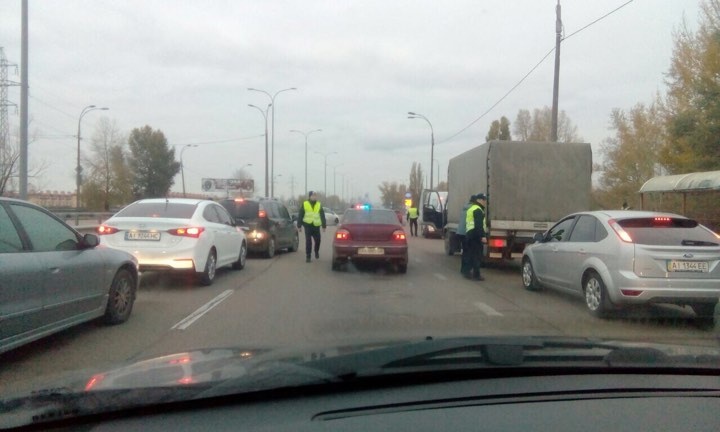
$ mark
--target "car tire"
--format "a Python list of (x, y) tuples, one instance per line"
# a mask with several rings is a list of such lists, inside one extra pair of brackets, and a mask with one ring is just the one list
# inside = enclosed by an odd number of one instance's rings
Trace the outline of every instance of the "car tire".
[(602, 278), (595, 272), (590, 272), (583, 280), (583, 290), (586, 306), (591, 314), (596, 317), (601, 318), (607, 317), (611, 307), (606, 288)]
[(215, 251), (214, 249), (211, 249), (209, 253), (206, 261), (206, 265), (204, 271), (200, 275), (200, 283), (205, 286), (213, 285), (212, 284), (214, 281), (216, 275), (217, 267), (217, 261)]
[(135, 276), (131, 272), (126, 269), (120, 269), (115, 275), (110, 287), (108, 300), (104, 317), (105, 322), (112, 325), (125, 322), (130, 316), (136, 296), (136, 289), (137, 285)]
[(340, 224), (339, 223), (339, 218), (335, 218), (334, 223), (336, 225)]
[(713, 302), (707, 302), (695, 303), (690, 306), (696, 314), (696, 324), (701, 328), (706, 329), (710, 329), (714, 328), (716, 319), (715, 318), (715, 310), (717, 303), (717, 301)]
[(245, 267), (247, 255), (247, 246), (245, 242), (241, 243), (241, 248), (239, 254), (238, 260), (232, 264), (232, 268), (236, 270), (241, 270)]
[(271, 236), (272, 237), (269, 237), (266, 249), (263, 255), (267, 258), (273, 258), (275, 255), (276, 251), (276, 247), (275, 238)]
[(401, 262), (403, 263), (398, 263), (397, 267), (398, 271), (398, 273), (402, 274), (406, 274), (407, 272), (408, 265), (407, 262)]
[(293, 239), (291, 245), (288, 249), (289, 252), (297, 252), (299, 248), (299, 235), (296, 230), (293, 235)]
[(526, 290), (533, 291), (539, 291), (541, 288), (538, 281), (535, 273), (534, 268), (529, 258), (525, 257), (522, 262), (522, 279), (523, 285)]

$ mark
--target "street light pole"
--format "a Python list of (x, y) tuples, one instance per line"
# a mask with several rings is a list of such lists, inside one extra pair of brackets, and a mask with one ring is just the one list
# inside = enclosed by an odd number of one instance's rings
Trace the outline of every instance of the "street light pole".
[[(248, 91), (255, 91), (263, 93), (267, 95), (270, 99), (270, 106), (272, 106), (272, 116), (271, 145), (271, 151), (270, 174), (271, 178), (274, 178), (274, 126), (275, 98), (279, 93), (292, 90), (297, 90), (297, 88), (293, 87), (277, 91), (274, 95), (273, 95), (263, 90), (251, 88), (248, 88)], [(274, 181), (273, 179), (271, 186), (270, 196), (274, 196)]]
[(268, 112), (273, 104), (268, 104), (267, 109), (263, 111), (261, 108), (251, 104), (248, 104), (248, 106), (256, 109), (260, 112), (264, 119), (265, 129), (265, 180), (265, 197), (270, 197), (268, 188), (269, 184), (269, 175), (268, 142), (268, 133), (267, 120)]
[(186, 196), (185, 181), (184, 175), (184, 171), (183, 154), (186, 149), (190, 147), (197, 147), (197, 145), (193, 144), (185, 144), (182, 148), (180, 154), (181, 170), (182, 184), (183, 198), (187, 197)]
[(305, 183), (304, 187), (305, 189), (304, 193), (308, 193), (308, 183), (307, 179), (308, 175), (308, 144), (307, 139), (309, 135), (315, 132), (321, 132), (323, 129), (316, 129), (308, 132), (304, 132), (299, 130), (290, 130), (290, 132), (301, 133), (305, 138)]
[(337, 152), (331, 152), (327, 153), (315, 152), (317, 154), (323, 155), (324, 157), (324, 187), (323, 194), (326, 199), (328, 195), (327, 190), (327, 158), (328, 156), (333, 154), (337, 154)]
[(419, 118), (423, 119), (427, 122), (431, 129), (431, 153), (430, 176), (430, 185), (429, 189), (433, 189), (433, 172), (434, 164), (433, 166), (434, 152), (434, 132), (433, 127), (430, 121), (426, 117), (421, 114), (419, 114), (412, 112), (408, 112), (408, 118), (410, 119)]
[(78, 120), (77, 145), (77, 154), (76, 177), (76, 226), (79, 225), (80, 199), (80, 194), (81, 176), (82, 168), (80, 162), (80, 153), (81, 131), (81, 122), (83, 117), (88, 113), (95, 110), (108, 110), (109, 108), (105, 107), (99, 108), (94, 105), (87, 105), (81, 112)]

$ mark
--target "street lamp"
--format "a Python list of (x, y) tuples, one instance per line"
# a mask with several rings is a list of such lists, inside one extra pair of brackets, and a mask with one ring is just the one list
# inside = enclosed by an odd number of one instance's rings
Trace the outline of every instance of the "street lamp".
[(197, 147), (197, 145), (193, 144), (186, 144), (181, 148), (180, 157), (181, 167), (182, 185), (183, 195), (184, 199), (186, 197), (185, 180), (184, 175), (184, 171), (183, 154), (186, 149), (190, 147)]
[(433, 171), (434, 165), (433, 167), (434, 149), (434, 132), (433, 127), (430, 121), (426, 117), (421, 114), (419, 114), (412, 112), (408, 112), (408, 118), (411, 119), (419, 118), (423, 119), (427, 122), (431, 129), (431, 152), (430, 181), (430, 185), (429, 189), (433, 189)]
[(80, 194), (81, 176), (82, 168), (80, 164), (80, 153), (81, 131), (81, 123), (82, 119), (85, 115), (91, 111), (98, 110), (109, 110), (108, 106), (99, 108), (94, 105), (87, 105), (81, 112), (78, 121), (78, 131), (77, 136), (78, 140), (77, 145), (77, 154), (76, 177), (76, 226), (79, 225), (80, 198)]
[(308, 168), (308, 150), (307, 137), (311, 134), (315, 132), (321, 132), (323, 129), (316, 129), (308, 132), (304, 132), (299, 130), (290, 130), (290, 132), (294, 132), (302, 134), (305, 138), (305, 186), (304, 184), (306, 194), (308, 191), (308, 184), (307, 180)]
[(264, 119), (265, 127), (265, 189), (265, 194), (264, 196), (268, 197), (272, 196), (268, 192), (269, 176), (269, 172), (268, 168), (269, 166), (268, 153), (268, 135), (267, 120), (268, 112), (272, 105), (273, 104), (268, 104), (266, 110), (261, 109), (261, 108), (251, 104), (248, 104), (248, 106), (256, 109), (260, 112)]
[[(255, 91), (263, 93), (267, 95), (270, 99), (270, 106), (272, 106), (271, 146), (271, 153), (270, 174), (271, 178), (274, 172), (274, 126), (275, 98), (279, 93), (292, 90), (297, 90), (297, 88), (293, 87), (277, 91), (272, 97), (268, 92), (263, 90), (252, 88), (248, 88), (248, 91)], [(271, 184), (271, 195), (269, 196), (274, 196), (274, 188)]]
[(330, 152), (326, 153), (318, 152), (317, 151), (314, 153), (325, 156), (324, 157), (324, 188), (323, 193), (326, 199), (328, 195), (327, 192), (327, 157), (330, 155), (337, 154), (337, 152)]
[(342, 163), (338, 164), (333, 166), (333, 195), (337, 196), (336, 191), (336, 175), (337, 175), (336, 171), (337, 167), (341, 166), (344, 164)]
[(440, 165), (440, 163), (438, 159), (433, 159), (433, 161), (437, 163), (438, 181), (438, 186), (441, 182)]

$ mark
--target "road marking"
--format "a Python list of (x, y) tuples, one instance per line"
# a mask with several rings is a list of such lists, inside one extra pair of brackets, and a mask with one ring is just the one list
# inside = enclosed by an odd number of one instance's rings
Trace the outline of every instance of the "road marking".
[(179, 322), (174, 325), (171, 329), (185, 330), (196, 321), (231, 295), (233, 294), (234, 290), (230, 289), (225, 291), (204, 305), (199, 308), (195, 311)]
[(438, 279), (443, 281), (447, 280), (447, 277), (442, 274), (438, 273), (434, 273), (433, 275)]
[(484, 303), (480, 302), (473, 302), (474, 306), (484, 313), (489, 316), (503, 316), (503, 314), (497, 311), (490, 306)]

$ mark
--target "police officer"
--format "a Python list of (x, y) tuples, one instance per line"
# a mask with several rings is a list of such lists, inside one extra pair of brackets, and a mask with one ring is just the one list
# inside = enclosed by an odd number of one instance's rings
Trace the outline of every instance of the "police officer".
[(418, 210), (415, 206), (408, 208), (407, 219), (409, 221), (410, 227), (411, 236), (418, 236)]
[(472, 195), (469, 199), (467, 203), (464, 204), (460, 213), (461, 216), (458, 225), (456, 234), (459, 239), (462, 249), (461, 264), (461, 268), (460, 270), (462, 275), (470, 275), (471, 271), (471, 264), (469, 247), (468, 247), (466, 234), (467, 230), (466, 214), (468, 209), (475, 204), (475, 195)]
[[(326, 223), (325, 214), (321, 204), (317, 199), (317, 195), (314, 191), (310, 191), (308, 195), (309, 199), (303, 202), (303, 206), (299, 209), (298, 218), (304, 228), (306, 251), (306, 262), (311, 262), (311, 253), (313, 249), (313, 238), (314, 240), (314, 246), (315, 258), (319, 260), (319, 250), (321, 239), (320, 227), (322, 227), (323, 233), (326, 229)], [(300, 224), (297, 229), (300, 230)]]
[(485, 195), (482, 193), (475, 195), (475, 200), (472, 206), (466, 211), (466, 230), (467, 244), (470, 254), (469, 259), (472, 275), (469, 273), (462, 274), (465, 278), (483, 281), (484, 279), (480, 273), (480, 267), (482, 258), (483, 244), (487, 243), (486, 203), (487, 199)]

